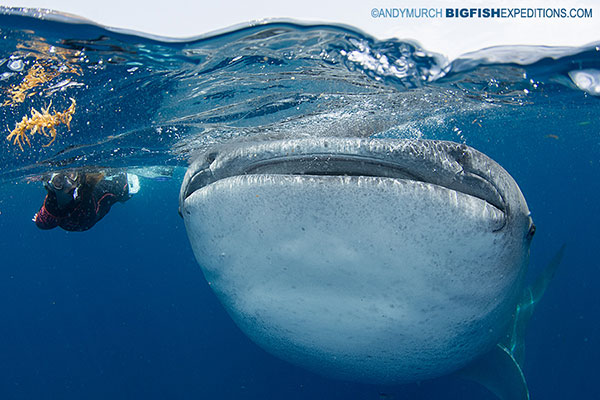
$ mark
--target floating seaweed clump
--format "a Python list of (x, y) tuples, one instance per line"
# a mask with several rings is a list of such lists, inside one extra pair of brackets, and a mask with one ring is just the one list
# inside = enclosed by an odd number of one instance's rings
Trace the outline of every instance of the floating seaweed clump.
[(70, 73), (80, 75), (80, 71), (76, 68), (68, 65), (64, 65), (59, 68), (49, 66), (49, 61), (44, 60), (40, 62), (36, 61), (27, 72), (27, 73), (22, 82), (18, 85), (12, 85), (8, 90), (9, 99), (3, 102), (2, 106), (15, 105), (19, 103), (23, 103), (27, 97), (33, 94), (31, 90), (47, 82), (64, 73)]
[(75, 99), (71, 98), (71, 104), (67, 109), (62, 112), (57, 112), (54, 110), (50, 113), (51, 102), (46, 108), (42, 108), (40, 112), (33, 108), (31, 110), (31, 117), (24, 116), (21, 121), (17, 123), (15, 127), (6, 138), (6, 140), (13, 140), (13, 145), (19, 145), (22, 151), (24, 142), (31, 146), (29, 135), (32, 136), (37, 133), (45, 136), (51, 138), (50, 142), (42, 146), (48, 147), (55, 141), (57, 134), (56, 127), (61, 124), (65, 124), (70, 130), (70, 123), (75, 112), (76, 103)]
[(24, 101), (27, 96), (29, 91), (37, 86), (49, 81), (56, 77), (59, 73), (55, 71), (47, 71), (41, 64), (36, 62), (31, 66), (22, 82), (18, 85), (14, 85), (8, 90), (8, 94), (11, 100), (6, 100), (3, 104), (3, 106), (8, 105), (13, 105), (24, 102)]

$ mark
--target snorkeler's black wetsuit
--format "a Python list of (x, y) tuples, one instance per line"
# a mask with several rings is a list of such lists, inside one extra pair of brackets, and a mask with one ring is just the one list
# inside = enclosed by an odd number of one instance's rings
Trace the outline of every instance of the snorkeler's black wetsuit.
[(129, 199), (128, 184), (126, 174), (120, 174), (113, 177), (109, 180), (103, 179), (94, 185), (83, 183), (79, 189), (79, 196), (65, 206), (61, 208), (58, 203), (56, 194), (49, 190), (40, 211), (34, 216), (34, 221), (39, 229), (51, 229), (59, 226), (68, 231), (85, 231), (92, 227), (109, 212), (111, 206), (117, 202), (123, 202)]

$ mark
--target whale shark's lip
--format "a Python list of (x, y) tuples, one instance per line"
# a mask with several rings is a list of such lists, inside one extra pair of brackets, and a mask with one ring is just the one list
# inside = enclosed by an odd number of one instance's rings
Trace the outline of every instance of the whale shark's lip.
[(325, 176), (365, 176), (407, 180), (428, 183), (482, 199), (507, 215), (510, 207), (503, 193), (506, 185), (512, 180), (506, 171), (487, 156), (468, 146), (452, 142), (425, 140), (407, 140), (317, 138), (264, 142), (232, 146), (209, 152), (198, 158), (189, 168), (183, 183), (180, 195), (180, 213), (184, 206), (185, 200), (196, 191), (219, 180), (235, 176), (258, 174)]

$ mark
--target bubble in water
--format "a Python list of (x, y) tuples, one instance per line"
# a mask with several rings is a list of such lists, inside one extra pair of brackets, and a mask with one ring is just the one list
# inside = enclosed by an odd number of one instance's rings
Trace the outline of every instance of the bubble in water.
[(592, 69), (585, 69), (581, 70), (570, 71), (568, 74), (571, 79), (576, 86), (580, 89), (592, 95), (599, 96), (600, 94), (600, 70)]
[(16, 74), (12, 72), (5, 72), (1, 74), (0, 75), (0, 81), (3, 81), (8, 79), (12, 76)]
[(9, 69), (13, 70), (18, 72), (23, 70), (24, 66), (24, 64), (22, 60), (18, 59), (17, 60), (13, 60), (9, 61), (7, 65)]

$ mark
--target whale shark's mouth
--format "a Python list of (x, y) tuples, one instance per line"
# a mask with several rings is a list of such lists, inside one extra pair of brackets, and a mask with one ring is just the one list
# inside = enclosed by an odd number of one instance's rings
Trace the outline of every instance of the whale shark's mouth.
[[(382, 161), (378, 159), (350, 155), (326, 154), (307, 154), (300, 156), (291, 156), (277, 157), (248, 164), (243, 170), (222, 175), (219, 179), (238, 175), (261, 174), (288, 175), (335, 176), (360, 176), (381, 177), (422, 181), (419, 177), (393, 163)], [(201, 170), (192, 177), (185, 193), (185, 199), (195, 191), (216, 181), (213, 171)]]
[(296, 140), (269, 142), (239, 146), (231, 149), (207, 153), (192, 165), (183, 183), (180, 201), (180, 210), (188, 197), (196, 191), (220, 180), (236, 176), (251, 175), (355, 176), (376, 177), (384, 179), (398, 179), (426, 183), (479, 198), (506, 215), (508, 207), (501, 188), (502, 180), (507, 173), (496, 163), (483, 154), (469, 147), (451, 142), (429, 141), (342, 139), (301, 139)]

